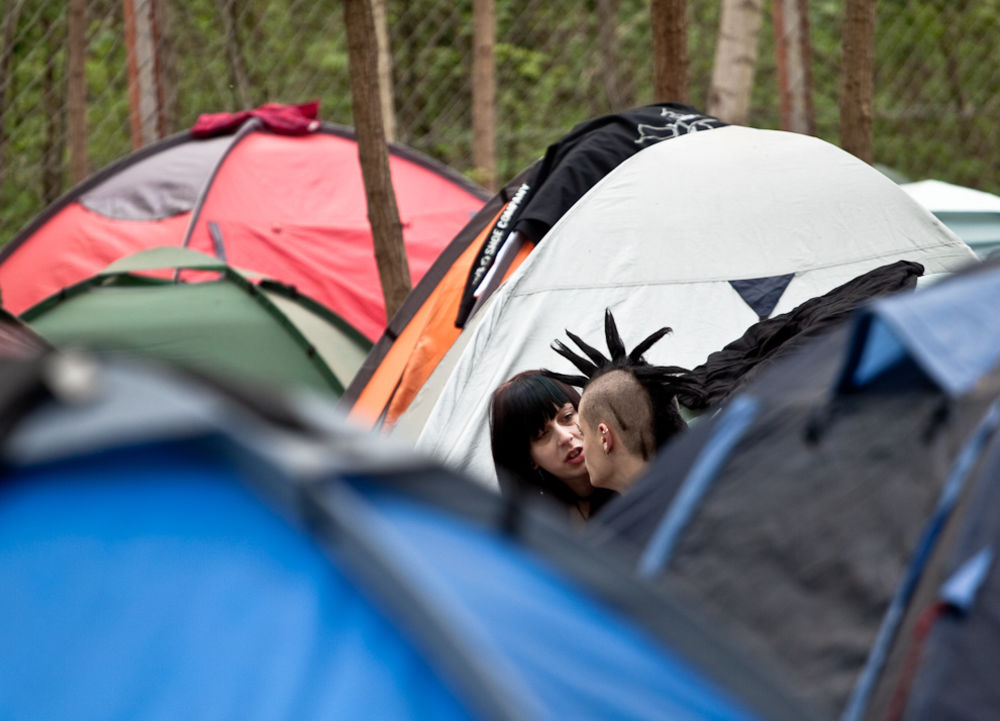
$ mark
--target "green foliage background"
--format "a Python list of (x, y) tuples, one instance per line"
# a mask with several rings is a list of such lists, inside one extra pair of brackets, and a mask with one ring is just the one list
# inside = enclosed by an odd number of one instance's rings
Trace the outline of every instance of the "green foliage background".
[[(1000, 193), (1000, 76), (993, 46), (1000, 30), (1000, 0), (880, 0), (877, 32), (875, 145), (876, 159), (913, 179), (932, 177)], [(276, 102), (296, 103), (319, 98), (323, 119), (351, 125), (346, 38), (340, 4), (287, 0), (161, 0), (162, 62), (168, 78), (171, 133), (189, 127), (200, 114)], [(498, 79), (498, 172), (501, 180), (514, 176), (575, 124), (604, 113), (652, 101), (649, 0), (618, 0), (613, 18), (616, 64), (599, 42), (601, 21), (596, 0), (496, 0)], [(5, 242), (68, 186), (65, 168), (65, 1), (22, 0), (14, 37), (12, 75), (2, 92), (4, 149), (0, 173), (0, 243)], [(479, 179), (471, 161), (471, 88), (472, 0), (387, 0), (399, 140)], [(121, 0), (88, 1), (88, 122), (90, 166), (95, 171), (131, 152), (126, 64)], [(813, 0), (809, 3), (813, 57), (812, 72), (818, 136), (838, 142), (838, 98), (843, 0)], [(718, 24), (719, 2), (689, 2), (690, 105), (705, 108)], [(749, 124), (770, 129), (779, 126), (773, 34), (767, 2)]]

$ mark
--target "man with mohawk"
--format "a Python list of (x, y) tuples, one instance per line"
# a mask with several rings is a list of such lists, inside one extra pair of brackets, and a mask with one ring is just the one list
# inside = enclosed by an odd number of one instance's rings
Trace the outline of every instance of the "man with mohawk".
[(572, 363), (584, 375), (569, 375), (547, 371), (552, 377), (583, 389), (578, 411), (586, 464), (592, 485), (625, 493), (642, 473), (662, 445), (687, 426), (680, 413), (677, 397), (681, 393), (687, 398), (701, 396), (701, 389), (685, 369), (674, 366), (654, 366), (645, 361), (643, 354), (672, 329), (665, 327), (659, 329), (637, 345), (631, 352), (627, 352), (609, 308), (605, 314), (605, 333), (609, 356), (603, 354), (569, 331), (567, 335), (582, 351), (585, 357), (571, 350), (559, 340), (553, 341), (552, 348)]

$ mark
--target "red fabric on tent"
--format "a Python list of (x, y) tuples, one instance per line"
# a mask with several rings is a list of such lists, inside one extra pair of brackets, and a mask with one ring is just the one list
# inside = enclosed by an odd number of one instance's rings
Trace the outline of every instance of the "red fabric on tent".
[(192, 136), (196, 138), (204, 138), (234, 132), (250, 117), (256, 117), (269, 129), (280, 134), (297, 135), (312, 132), (318, 128), (318, 102), (314, 101), (306, 104), (292, 106), (275, 104), (266, 104), (253, 110), (230, 113), (201, 114), (191, 130)]
[[(331, 308), (370, 339), (377, 338), (387, 322), (367, 216), (367, 206), (355, 141), (330, 135), (310, 135), (293, 140), (266, 133), (255, 133), (236, 146), (221, 166), (187, 245), (196, 250), (215, 253), (208, 223), (215, 223), (221, 232), (228, 264), (259, 271), (297, 286), (299, 290)], [(390, 165), (413, 283), (417, 283), (445, 246), (483, 203), (453, 183), (400, 156), (390, 156)], [(318, 154), (326, 160), (321, 166), (314, 161)]]
[(113, 220), (91, 212), (78, 203), (72, 203), (59, 211), (0, 265), (0, 291), (4, 308), (17, 315), (34, 304), (66, 287), (90, 277), (117, 259), (146, 248), (163, 245), (179, 245), (190, 219), (190, 212), (155, 222)]
[[(217, 249), (208, 229), (214, 223), (222, 234), (224, 261), (291, 285), (332, 309), (370, 339), (378, 338), (385, 325), (386, 315), (367, 216), (367, 207), (356, 143), (349, 132), (325, 127), (305, 135), (282, 135), (263, 129), (247, 134), (224, 155), (192, 229), (191, 211), (158, 220), (119, 220), (89, 211), (80, 199), (101, 189), (103, 203), (115, 204), (117, 191), (105, 182), (120, 173), (111, 167), (56, 203), (38, 219), (35, 231), (21, 233), (4, 249), (0, 267), (0, 290), (3, 306), (16, 315), (63, 288), (90, 277), (118, 258), (152, 246), (181, 245), (189, 233), (189, 247), (215, 255)], [(390, 165), (413, 283), (417, 283), (442, 250), (484, 204), (486, 194), (461, 177), (409, 150), (392, 148)], [(158, 192), (157, 183), (174, 182), (156, 171), (161, 152), (154, 147), (122, 161), (125, 168), (144, 167), (129, 186), (141, 198)], [(184, 177), (186, 184), (202, 189), (210, 178)], [(218, 142), (179, 138), (180, 143)], [(178, 148), (178, 138), (169, 147)]]

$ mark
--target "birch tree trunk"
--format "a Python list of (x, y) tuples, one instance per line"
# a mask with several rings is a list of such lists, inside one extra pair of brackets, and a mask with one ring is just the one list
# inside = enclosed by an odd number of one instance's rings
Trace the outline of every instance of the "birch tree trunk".
[(345, 23), (348, 40), (348, 57), (353, 116), (355, 126), (361, 167), (365, 185), (369, 221), (373, 235), (375, 254), (385, 301), (387, 319), (392, 317), (410, 291), (410, 276), (396, 200), (391, 180), (388, 151), (385, 139), (378, 80), (378, 66), (373, 16), (370, 0), (344, 0)]
[(85, 67), (87, 50), (86, 27), (86, 0), (70, 0), (68, 5), (67, 26), (67, 99), (68, 131), (69, 178), (72, 186), (85, 179), (89, 175), (86, 115), (86, 84)]
[(472, 79), (473, 160), (477, 182), (493, 192), (496, 186), (496, 70), (495, 49), (496, 21), (494, 0), (474, 0), (473, 6), (474, 40)]
[(688, 71), (689, 63), (687, 43), (686, 0), (651, 0), (651, 16), (653, 59), (654, 93), (656, 101), (677, 102), (686, 103), (688, 94)]
[(392, 62), (387, 23), (386, 0), (372, 0), (372, 8), (377, 48), (377, 59), (381, 110), (386, 142), (395, 142), (397, 133), (396, 129), (394, 103), (394, 91), (392, 75)]
[(772, 8), (782, 129), (815, 136), (815, 116), (813, 104), (811, 70), (811, 45), (809, 34), (807, 0), (773, 0)]
[(842, 148), (869, 163), (873, 162), (873, 136), (874, 50), (876, 10), (876, 0), (846, 0), (843, 40), (842, 78), (840, 100), (840, 136)]
[(153, 0), (123, 0), (130, 101), (130, 121), (133, 149), (138, 149), (162, 137), (165, 133), (162, 109), (162, 91), (159, 85), (157, 19)]
[(723, 0), (711, 83), (708, 96), (707, 113), (733, 124), (746, 124), (748, 120), (763, 12), (763, 0)]

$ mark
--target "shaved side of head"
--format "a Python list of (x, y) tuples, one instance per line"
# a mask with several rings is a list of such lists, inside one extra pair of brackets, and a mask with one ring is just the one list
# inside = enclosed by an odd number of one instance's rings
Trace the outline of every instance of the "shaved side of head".
[(580, 411), (582, 417), (590, 428), (596, 428), (599, 423), (608, 423), (615, 431), (629, 452), (649, 461), (655, 454), (657, 447), (654, 429), (652, 402), (648, 393), (631, 372), (619, 369), (604, 373), (595, 378), (586, 386), (581, 400)]

